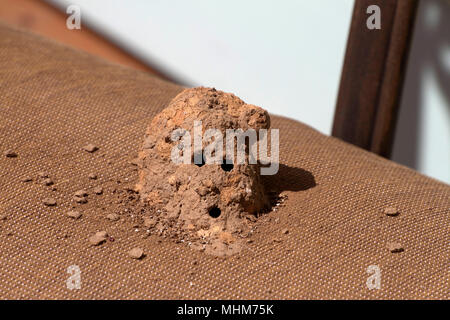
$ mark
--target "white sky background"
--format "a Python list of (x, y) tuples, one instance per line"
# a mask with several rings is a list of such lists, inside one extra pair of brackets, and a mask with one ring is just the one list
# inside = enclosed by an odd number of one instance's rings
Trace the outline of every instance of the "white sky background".
[(187, 1), (139, 0), (128, 1), (120, 0), (57, 0), (52, 2), (79, 4), (83, 15), (91, 25), (124, 44), (133, 52), (168, 71), (189, 85), (213, 86), (219, 89), (235, 93), (247, 102), (261, 106), (273, 113), (288, 116), (305, 122), (325, 133), (330, 133), (334, 113), (329, 110), (334, 107), (351, 15), (353, 0), (277, 1), (245, 0), (210, 1), (202, 0)]
[[(200, 0), (46, 0), (64, 8), (71, 4), (80, 5), (83, 21), (145, 61), (157, 66), (190, 86), (203, 85), (234, 93), (248, 103), (259, 105), (272, 113), (296, 119), (309, 125), (326, 134), (330, 135), (342, 65), (353, 6), (353, 0), (286, 0), (282, 1), (242, 0), (212, 1)], [(417, 143), (421, 144), (414, 167), (424, 173), (450, 183), (450, 134), (436, 143), (433, 134), (446, 135), (450, 130), (449, 106), (439, 96), (439, 92), (429, 80), (429, 94), (423, 94), (421, 121), (427, 132), (421, 133)], [(394, 146), (394, 159), (406, 164), (411, 164), (401, 159), (403, 141)], [(444, 103), (444, 108), (438, 105)]]

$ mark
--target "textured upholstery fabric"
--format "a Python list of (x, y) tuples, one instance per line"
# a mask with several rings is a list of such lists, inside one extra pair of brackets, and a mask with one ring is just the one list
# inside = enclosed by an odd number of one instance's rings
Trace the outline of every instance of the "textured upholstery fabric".
[[(107, 213), (116, 212), (117, 205), (111, 191), (118, 180), (135, 180), (138, 174), (127, 163), (137, 155), (147, 124), (182, 88), (137, 71), (117, 66), (29, 33), (0, 24), (0, 215), (6, 215), (6, 220), (0, 221), (0, 298), (77, 299), (143, 299), (202, 298), (209, 299), (300, 298), (449, 299), (449, 235), (450, 187), (397, 164), (318, 132), (301, 123), (272, 115), (272, 128), (280, 128), (280, 172), (275, 176), (266, 178), (266, 182), (289, 195), (284, 207), (263, 216), (253, 241), (239, 254), (230, 258), (217, 258), (155, 235), (144, 239), (132, 226), (132, 222), (112, 223), (104, 218)], [(83, 216), (80, 220), (69, 219), (65, 213), (73, 207), (72, 194), (82, 188), (91, 190), (97, 185), (104, 186), (105, 196), (90, 199), (82, 208)], [(41, 171), (49, 173), (55, 182), (57, 190), (53, 191), (34, 182), (22, 183), (24, 176), (34, 177)], [(369, 290), (366, 285), (368, 265), (378, 265), (381, 271), (381, 289)], [(81, 272), (81, 290), (69, 290), (66, 286), (69, 265), (79, 265)], [(116, 240), (97, 247), (89, 246), (87, 238), (98, 230), (107, 230)], [(126, 252), (137, 245), (144, 249), (146, 257), (139, 261), (130, 259)], [(405, 250), (400, 253), (391, 253), (386, 247), (387, 242), (400, 242)], [(395, 206), (402, 212), (396, 217), (387, 217), (382, 210), (388, 206)], [(94, 155), (79, 150), (89, 142), (101, 147)], [(52, 196), (57, 200), (58, 206), (45, 207), (41, 199)], [(7, 148), (18, 152), (18, 158), (6, 158), (3, 153)], [(98, 173), (98, 180), (92, 181), (87, 178), (90, 172)], [(289, 228), (289, 234), (280, 234), (283, 228)]]

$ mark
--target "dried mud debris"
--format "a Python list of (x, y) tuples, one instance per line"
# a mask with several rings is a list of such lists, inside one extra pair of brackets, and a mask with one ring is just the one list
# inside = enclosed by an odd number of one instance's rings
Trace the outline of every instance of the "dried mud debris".
[(395, 253), (399, 253), (404, 251), (404, 247), (400, 243), (396, 242), (391, 242), (387, 243), (387, 248), (390, 252)]
[(384, 213), (388, 216), (396, 216), (400, 214), (398, 213), (400, 213), (398, 209), (394, 207), (388, 207), (384, 209)]
[(86, 145), (82, 148), (87, 152), (92, 153), (98, 150), (99, 148), (95, 145), (91, 143), (90, 143)]
[(86, 204), (88, 201), (86, 197), (80, 197), (74, 196), (73, 199), (76, 203), (81, 204)]
[(97, 246), (103, 243), (108, 239), (108, 235), (106, 231), (100, 231), (89, 237), (89, 243), (94, 246)]
[(79, 211), (69, 211), (68, 213), (67, 211), (67, 216), (71, 218), (77, 220), (75, 219), (79, 219), (82, 215)]
[(4, 153), (4, 155), (8, 158), (14, 158), (18, 157), (18, 155), (14, 150), (8, 149), (10, 150), (6, 150)]
[(128, 253), (129, 257), (133, 259), (139, 259), (143, 258), (144, 254), (144, 253), (143, 249), (142, 249), (138, 247), (131, 249)]
[(111, 213), (107, 215), (106, 218), (111, 221), (118, 221), (120, 218), (121, 217), (117, 214), (115, 213)]
[(96, 180), (98, 178), (96, 174), (94, 173), (90, 173), (88, 176), (88, 178), (92, 180)]
[(162, 242), (164, 239), (185, 245), (196, 250), (204, 251), (210, 254), (218, 256), (225, 256), (234, 254), (240, 251), (242, 241), (251, 235), (255, 227), (255, 223), (248, 220), (246, 223), (250, 231), (246, 232), (242, 230), (233, 233), (229, 232), (224, 232), (220, 227), (210, 228), (206, 226), (201, 227), (190, 224), (187, 231), (177, 219), (166, 220), (161, 211), (155, 211), (151, 209), (142, 202), (138, 193), (127, 185), (122, 185), (122, 187), (113, 189), (113, 194), (115, 199), (115, 210), (120, 218), (122, 216), (121, 222), (126, 224), (143, 239), (145, 239), (152, 235), (159, 237), (158, 242)]
[(53, 198), (45, 198), (43, 201), (44, 205), (49, 206), (55, 206), (57, 205), (57, 201)]
[(95, 187), (93, 190), (93, 192), (97, 195), (99, 195), (103, 194), (103, 188), (101, 187)]
[(53, 180), (49, 178), (45, 178), (47, 179), (44, 179), (42, 183), (46, 186), (50, 186), (54, 184)]
[(84, 204), (88, 202), (87, 198), (88, 194), (87, 191), (86, 191), (82, 189), (75, 192), (73, 198), (74, 201), (80, 204)]
[(77, 191), (74, 193), (74, 196), (79, 197), (84, 197), (88, 196), (88, 192), (86, 190), (82, 189)]

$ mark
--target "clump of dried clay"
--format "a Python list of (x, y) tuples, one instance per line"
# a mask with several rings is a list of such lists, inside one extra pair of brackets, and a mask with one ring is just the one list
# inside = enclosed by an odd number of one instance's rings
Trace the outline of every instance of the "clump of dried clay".
[[(154, 213), (151, 218), (155, 222), (155, 228), (160, 230), (176, 228), (176, 233), (190, 233), (204, 242), (201, 248), (205, 249), (205, 245), (211, 244), (210, 248), (223, 249), (224, 245), (232, 251), (236, 243), (234, 236), (248, 229), (246, 216), (254, 216), (269, 208), (269, 203), (260, 178), (259, 166), (248, 162), (248, 143), (245, 164), (237, 164), (235, 158), (233, 164), (214, 164), (194, 163), (194, 159), (202, 159), (202, 155), (208, 145), (215, 143), (213, 139), (207, 141), (203, 140), (199, 148), (194, 145), (194, 121), (201, 121), (202, 134), (209, 129), (217, 129), (222, 133), (224, 162), (226, 154), (226, 129), (258, 130), (270, 128), (270, 119), (268, 113), (260, 107), (248, 104), (232, 94), (206, 88), (195, 88), (185, 90), (176, 96), (167, 107), (153, 119), (146, 131), (144, 144), (137, 160), (139, 171), (139, 181), (136, 187), (143, 202)], [(180, 141), (172, 141), (173, 132), (178, 129), (187, 132), (193, 137), (189, 156), (193, 161), (189, 164), (178, 164), (173, 162), (171, 157), (173, 148), (180, 147)]]

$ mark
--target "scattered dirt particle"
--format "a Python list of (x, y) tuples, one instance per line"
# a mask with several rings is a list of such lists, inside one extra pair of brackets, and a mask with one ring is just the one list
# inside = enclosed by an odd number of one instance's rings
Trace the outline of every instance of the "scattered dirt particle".
[(284, 229), (283, 228), (281, 232), (283, 233), (281, 234), (288, 234), (289, 233), (289, 229), (285, 228)]
[(50, 186), (54, 184), (54, 183), (50, 178), (46, 178), (43, 182), (44, 185), (46, 186)]
[(282, 242), (282, 239), (278, 238), (275, 238), (271, 240), (275, 243), (279, 243)]
[(168, 180), (169, 184), (173, 186), (177, 184), (177, 179), (175, 175), (170, 175), (172, 176), (169, 176)]
[(105, 231), (100, 231), (98, 232), (89, 238), (90, 245), (97, 246), (103, 243), (107, 240), (108, 236), (107, 232)]
[(0, 221), (4, 221), (7, 220), (7, 216), (5, 215), (0, 215)]
[(132, 249), (127, 254), (133, 259), (141, 259), (143, 257), (144, 253), (142, 249), (137, 247)]
[(107, 215), (106, 218), (111, 221), (118, 221), (120, 218), (120, 216), (114, 213), (111, 213)]
[(88, 195), (87, 191), (83, 190), (79, 190), (75, 192), (74, 195), (74, 196), (79, 197), (86, 197)]
[(98, 179), (97, 178), (97, 175), (93, 173), (91, 173), (88, 175), (89, 179), (94, 180)]
[(98, 150), (99, 148), (93, 144), (92, 145), (91, 143), (83, 147), (84, 150), (90, 153), (92, 153)]
[(45, 198), (43, 201), (43, 203), (47, 206), (55, 206), (57, 203), (55, 199), (53, 198)]
[(113, 237), (109, 237), (109, 241), (112, 242), (116, 241), (115, 240), (115, 238)]
[(387, 247), (390, 252), (395, 253), (403, 252), (404, 250), (403, 246), (399, 243), (395, 242), (391, 242), (387, 244)]
[(98, 195), (101, 195), (103, 192), (103, 188), (101, 187), (97, 187), (93, 189), (93, 192)]
[(388, 207), (384, 209), (384, 213), (389, 216), (396, 216), (400, 213), (398, 209), (394, 207)]
[(219, 235), (219, 239), (223, 242), (229, 244), (235, 242), (235, 240), (231, 233), (227, 232), (221, 232)]
[(205, 187), (209, 188), (212, 188), (214, 186), (212, 180), (210, 179), (206, 179), (202, 181), (202, 183)]
[(151, 228), (155, 226), (157, 222), (157, 221), (151, 218), (147, 217), (145, 217), (144, 220), (144, 226), (147, 228)]
[(208, 189), (205, 187), (201, 186), (197, 188), (197, 192), (200, 196), (204, 196), (208, 193)]
[(17, 153), (12, 150), (6, 150), (4, 153), (6, 157), (11, 158), (15, 158), (19, 155)]
[(30, 177), (25, 177), (20, 181), (25, 182), (30, 182), (34, 180)]
[(69, 211), (67, 214), (68, 217), (75, 219), (79, 219), (82, 215), (80, 212), (76, 211)]
[(88, 202), (87, 198), (85, 197), (74, 196), (73, 199), (76, 202), (80, 204), (84, 204)]

